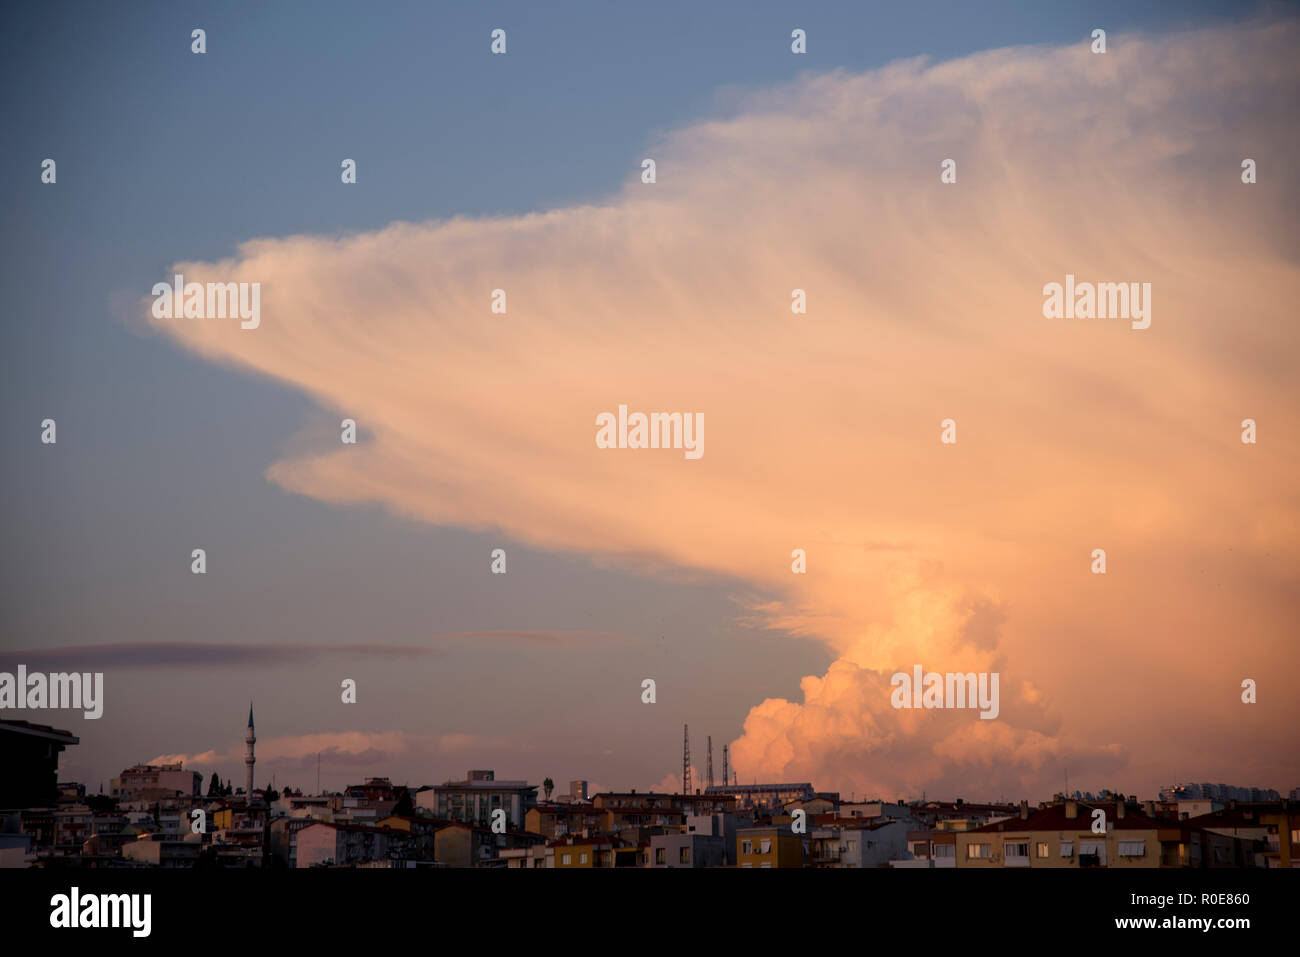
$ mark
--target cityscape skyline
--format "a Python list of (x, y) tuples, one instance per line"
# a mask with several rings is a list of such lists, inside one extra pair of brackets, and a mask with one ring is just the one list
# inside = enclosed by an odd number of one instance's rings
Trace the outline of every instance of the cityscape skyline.
[[(58, 775), (58, 755), (79, 741), (65, 731), (21, 721), (0, 720), (0, 746), (9, 774), (0, 786), (0, 867), (70, 870), (261, 868), (653, 868), (1126, 868), (1300, 868), (1300, 787), (1283, 799), (1276, 791), (1208, 784), (1172, 785), (1152, 800), (1114, 791), (1059, 793), (1046, 800), (890, 799), (819, 790), (810, 782), (724, 783), (676, 792), (592, 789), (587, 779), (572, 779), (562, 794), (550, 776), (538, 783), (497, 777), (494, 769), (470, 768), (461, 779), (414, 787), (373, 776), (337, 791), (254, 786), (254, 716), (251, 704), (245, 734), (246, 787), (203, 774), (180, 763), (126, 767), (99, 793)], [(690, 762), (689, 729), (684, 729), (683, 761)]]
[[(306, 756), (307, 764), (296, 762), (290, 773), (307, 771), (315, 784), (315, 791), (305, 791), (297, 779), (279, 781), (281, 772), (274, 767), (266, 768), (269, 773), (262, 785), (258, 787), (252, 739), (254, 702), (250, 702), (246, 736), (240, 740), (239, 765), (245, 769), (242, 773), (228, 761), (196, 767), (187, 763), (190, 756), (182, 754), (158, 754), (149, 759), (132, 762), (131, 767), (170, 766), (199, 773), (205, 783), (214, 775), (228, 783), (241, 776), (246, 784), (233, 790), (236, 795), (247, 793), (250, 787), (258, 791), (273, 787), (315, 794), (342, 793), (349, 785), (328, 786), (332, 773), (340, 780), (353, 780), (355, 776), (344, 770), (323, 772), (322, 752)], [(1247, 785), (1198, 781), (1190, 777), (1159, 788), (1153, 796), (1161, 800), (1193, 799), (1259, 801), (1277, 800), (1285, 796), (1292, 800), (1300, 800), (1300, 781), (1289, 787), (1264, 787), (1258, 783)], [(546, 773), (536, 779), (581, 781), (593, 791), (641, 791), (645, 793), (680, 793), (681, 776), (667, 771), (654, 785), (620, 782), (614, 788), (591, 783), (589, 778)], [(1116, 782), (1093, 788), (1069, 788), (1067, 776), (1061, 789), (1044, 795), (1020, 794), (1014, 800), (1026, 799), (1032, 803), (1066, 796), (1083, 799), (1120, 794), (1137, 795), (1138, 791)], [(963, 800), (980, 803), (1005, 803), (1006, 794), (930, 795), (861, 794), (860, 799), (866, 801)], [(403, 787), (419, 787), (452, 781), (453, 773), (442, 775), (434, 772), (412, 781), (390, 774), (381, 777)], [(775, 785), (773, 781), (740, 780), (738, 771), (729, 768), (736, 787)], [(692, 763), (692, 775), (697, 783), (705, 780)], [(814, 788), (818, 793), (839, 792), (835, 787)], [(692, 793), (707, 793), (711, 788), (701, 785)], [(726, 788), (733, 783), (719, 780), (717, 787)], [(855, 791), (847, 791), (850, 801), (858, 797)], [(12, 720), (16, 717), (11, 711), (2, 719)], [(640, 780), (649, 780), (655, 776), (647, 772)], [(60, 774), (61, 781), (71, 777)], [(100, 794), (105, 793), (101, 779)]]

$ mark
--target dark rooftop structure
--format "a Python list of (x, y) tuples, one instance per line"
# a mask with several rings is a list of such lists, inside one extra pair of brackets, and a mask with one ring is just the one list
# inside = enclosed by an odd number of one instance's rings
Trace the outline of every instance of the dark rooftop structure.
[(0, 808), (23, 808), (56, 804), (60, 794), (58, 783), (58, 757), (65, 747), (78, 744), (79, 739), (67, 731), (19, 720), (0, 720), (0, 801)]

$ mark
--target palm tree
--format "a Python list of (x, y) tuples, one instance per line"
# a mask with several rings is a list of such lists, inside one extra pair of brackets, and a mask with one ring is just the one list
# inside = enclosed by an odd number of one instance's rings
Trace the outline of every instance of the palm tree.
[(549, 802), (551, 794), (554, 788), (554, 782), (549, 776), (544, 779), (543, 785), (544, 797), (547, 802)]

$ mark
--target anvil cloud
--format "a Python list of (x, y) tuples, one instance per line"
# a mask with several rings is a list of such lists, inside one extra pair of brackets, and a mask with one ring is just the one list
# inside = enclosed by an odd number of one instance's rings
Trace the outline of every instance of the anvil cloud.
[[(803, 701), (756, 701), (731, 752), (742, 779), (793, 779), (884, 795), (963, 788), (990, 794), (1059, 786), (1064, 767), (1097, 782), (1135, 767), (1216, 770), (1245, 784), (1295, 779), (1298, 707), (1291, 682), (1297, 560), (1296, 227), (1294, 104), (1300, 100), (1300, 29), (1293, 20), (1271, 20), (1160, 37), (1112, 36), (1104, 56), (1087, 47), (1002, 49), (945, 63), (905, 60), (871, 72), (810, 75), (734, 103), (728, 115), (672, 132), (645, 149), (659, 164), (653, 186), (636, 176), (608, 202), (514, 217), (400, 224), (352, 236), (252, 239), (230, 261), (175, 263), (189, 281), (262, 283), (262, 323), (254, 331), (213, 319), (142, 319), (189, 351), (290, 384), (372, 437), (275, 462), (267, 474), (286, 489), (334, 504), (377, 502), (421, 522), (495, 530), (535, 547), (723, 575), (754, 587), (747, 620), (825, 641), (837, 658), (824, 675), (803, 678)], [(616, 407), (699, 410), (709, 421), (708, 456), (599, 450), (593, 442), (595, 414)], [(1152, 325), (1043, 318), (1042, 287), (1068, 273), (1149, 282), (1156, 305)], [(1001, 716), (890, 709), (888, 675), (919, 663), (938, 671), (1000, 671)], [(1242, 678), (1260, 680), (1260, 704), (1240, 703)], [(1108, 574), (1089, 573), (1092, 549), (1107, 549)], [(1258, 420), (1259, 444), (1240, 442), (1241, 420)], [(790, 313), (792, 289), (807, 290), (807, 315)], [(1258, 161), (1259, 183), (1240, 182), (1244, 157)], [(507, 315), (488, 311), (495, 288), (509, 293)], [(957, 444), (939, 443), (942, 419), (957, 421)], [(957, 160), (957, 184), (939, 183), (943, 159)], [(790, 573), (794, 548), (807, 550), (807, 574)]]

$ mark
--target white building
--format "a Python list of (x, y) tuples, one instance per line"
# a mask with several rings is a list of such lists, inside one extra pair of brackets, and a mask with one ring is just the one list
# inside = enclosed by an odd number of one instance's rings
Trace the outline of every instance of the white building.
[(907, 839), (907, 826), (905, 822), (886, 818), (872, 822), (847, 826), (817, 827), (810, 832), (814, 866), (836, 868), (869, 868), (890, 866), (890, 862), (912, 858)]
[(186, 771), (181, 763), (156, 765), (137, 765), (123, 770), (118, 777), (110, 780), (110, 795), (122, 802), (143, 801), (149, 802), (178, 797), (189, 799), (199, 797), (202, 781), (199, 771)]
[(470, 770), (465, 781), (447, 783), (416, 792), (415, 801), (417, 807), (426, 808), (439, 818), (463, 823), (491, 824), (493, 811), (504, 810), (508, 822), (512, 828), (523, 829), (526, 812), (537, 804), (537, 785), (530, 785), (524, 780), (496, 780), (493, 770)]

